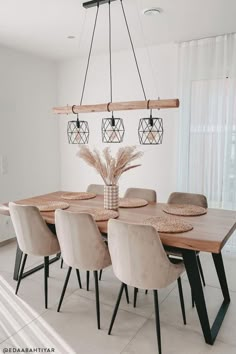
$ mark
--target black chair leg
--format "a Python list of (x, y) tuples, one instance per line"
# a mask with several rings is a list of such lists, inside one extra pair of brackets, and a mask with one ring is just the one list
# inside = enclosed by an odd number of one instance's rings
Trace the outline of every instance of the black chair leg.
[(96, 303), (97, 320), (97, 326), (99, 330), (100, 328), (100, 309), (99, 292), (98, 275), (98, 271), (94, 271), (95, 287)]
[(86, 284), (87, 282), (86, 287), (87, 291), (89, 291), (89, 287), (90, 275), (90, 271), (87, 271), (86, 274)]
[(16, 289), (15, 294), (17, 295), (19, 288), (22, 278), (22, 277), (24, 270), (25, 265), (27, 257), (27, 254), (25, 254), (23, 260), (21, 267), (20, 272), (18, 276), (18, 280)]
[(101, 269), (99, 273), (99, 281), (101, 281), (102, 275), (103, 270)]
[(145, 290), (145, 294), (148, 294), (148, 290)]
[(108, 334), (109, 336), (111, 333), (112, 329), (117, 313), (121, 299), (123, 291), (126, 285), (123, 283), (122, 282), (120, 289), (117, 300), (113, 313), (109, 329)]
[(48, 304), (48, 283), (49, 267), (49, 257), (47, 256), (45, 257), (44, 258), (44, 285), (45, 301), (45, 307), (47, 310)]
[(138, 288), (134, 288), (134, 292), (133, 305), (134, 309), (136, 306), (137, 298)]
[(50, 266), (49, 260), (49, 256), (47, 259), (47, 277), (49, 277), (49, 264)]
[(79, 269), (76, 269), (76, 272), (77, 276), (80, 289), (82, 289), (82, 287), (80, 275)]
[(177, 280), (178, 284), (179, 293), (181, 308), (182, 312), (183, 320), (184, 325), (186, 325), (186, 320), (185, 307), (183, 294), (182, 285), (181, 279), (180, 276)]
[(162, 352), (161, 345), (161, 335), (160, 326), (159, 309), (158, 298), (158, 294), (157, 290), (153, 290), (154, 298), (155, 315), (156, 325), (156, 332), (157, 336), (158, 348), (159, 354), (163, 353)]
[(194, 301), (194, 298), (192, 288), (191, 290), (191, 294), (192, 304), (193, 309), (195, 305)]
[(129, 298), (128, 287), (125, 283), (124, 285), (125, 292), (127, 303), (128, 305), (129, 303)]
[(63, 266), (63, 258), (61, 258), (61, 263), (60, 267), (62, 270)]
[(204, 285), (204, 287), (206, 286), (205, 281), (204, 275), (201, 263), (199, 254), (197, 254), (197, 257), (196, 257), (198, 265), (199, 270), (203, 285)]
[(61, 307), (62, 303), (65, 293), (67, 287), (71, 272), (72, 268), (73, 267), (69, 267), (65, 281), (62, 292), (59, 303), (57, 310), (57, 312), (59, 312)]

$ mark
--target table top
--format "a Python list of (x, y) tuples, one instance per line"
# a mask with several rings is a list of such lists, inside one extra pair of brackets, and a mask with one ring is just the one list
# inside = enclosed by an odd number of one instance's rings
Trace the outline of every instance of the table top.
[[(206, 215), (198, 216), (185, 217), (181, 216), (172, 216), (175, 218), (180, 218), (193, 225), (193, 230), (187, 232), (170, 234), (168, 233), (159, 233), (162, 243), (169, 246), (200, 251), (215, 253), (219, 253), (229, 238), (236, 229), (236, 211), (209, 208)], [(145, 218), (152, 216), (168, 216), (162, 209), (167, 204), (159, 203), (149, 203), (148, 205), (140, 208), (130, 208), (126, 209), (120, 208), (118, 219), (124, 221), (138, 224), (142, 223)], [(70, 207), (67, 210), (74, 212), (79, 211), (81, 212), (81, 207), (86, 207), (103, 208), (103, 196), (97, 194), (96, 198), (87, 200), (69, 200)], [(16, 202), (26, 205), (41, 204), (47, 201), (64, 201), (61, 197), (61, 195), (66, 192), (60, 191), (52, 193), (38, 196), (18, 201)], [(41, 212), (42, 216), (47, 223), (54, 224), (54, 212)], [(107, 231), (107, 222), (96, 222), (101, 232), (106, 233)], [(8, 208), (0, 207), (0, 214), (9, 215)]]

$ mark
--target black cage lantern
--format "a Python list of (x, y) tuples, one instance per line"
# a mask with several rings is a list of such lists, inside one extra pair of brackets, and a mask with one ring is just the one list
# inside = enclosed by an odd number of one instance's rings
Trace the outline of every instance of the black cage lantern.
[(88, 144), (89, 140), (89, 129), (88, 122), (86, 121), (79, 121), (79, 128), (77, 125), (78, 122), (76, 121), (69, 121), (67, 126), (67, 130), (68, 140), (69, 144)]
[(162, 144), (164, 130), (163, 127), (163, 119), (161, 118), (153, 118), (151, 114), (149, 118), (141, 118), (139, 122), (138, 132), (140, 144), (145, 145), (155, 145)]
[[(80, 121), (77, 113), (77, 120), (73, 121), (69, 121), (67, 127), (67, 132), (68, 140), (69, 144), (88, 144), (89, 140), (89, 129), (88, 122), (86, 121)], [(72, 106), (72, 110), (74, 114), (74, 106)]]
[(125, 130), (123, 122), (123, 119), (119, 118), (114, 118), (112, 115), (112, 118), (103, 118), (102, 123), (102, 142), (105, 143), (120, 143), (123, 141)]

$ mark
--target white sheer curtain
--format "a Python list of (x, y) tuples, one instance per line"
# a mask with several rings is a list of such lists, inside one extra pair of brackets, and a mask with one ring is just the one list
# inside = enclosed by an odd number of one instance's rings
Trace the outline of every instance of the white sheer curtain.
[[(229, 34), (223, 36), (181, 43), (179, 48), (180, 70), (180, 119), (178, 179), (178, 186), (180, 191), (206, 194), (211, 207), (230, 209), (236, 209), (236, 34)], [(231, 240), (231, 246), (236, 246), (236, 241)]]

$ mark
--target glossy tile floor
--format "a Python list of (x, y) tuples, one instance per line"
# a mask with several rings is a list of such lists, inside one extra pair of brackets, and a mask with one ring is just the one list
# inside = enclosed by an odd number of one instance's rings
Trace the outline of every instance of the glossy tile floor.
[[(58, 261), (50, 266), (49, 290), (49, 310), (44, 310), (43, 279), (43, 271), (38, 272), (23, 280), (17, 297), (14, 294), (16, 283), (12, 278), (15, 254), (15, 242), (0, 248), (0, 352), (4, 352), (4, 348), (25, 348), (55, 348), (54, 353), (105, 354), (148, 354), (157, 353), (153, 303), (152, 293), (145, 295), (143, 291), (138, 292), (137, 308), (133, 309), (132, 304), (127, 304), (123, 297), (111, 337), (106, 335), (120, 284), (114, 276), (111, 267), (104, 271), (100, 287), (101, 315), (101, 331), (96, 330), (96, 318), (94, 284), (92, 276), (90, 282), (90, 291), (79, 290), (75, 271), (71, 276), (61, 312), (57, 314), (56, 309), (66, 273), (66, 266), (61, 269)], [(175, 283), (168, 288), (159, 292), (162, 339), (163, 354), (201, 354), (209, 353), (220, 354), (236, 354), (236, 279), (235, 275), (236, 263), (236, 255), (223, 254), (231, 297), (231, 304), (214, 346), (205, 345), (196, 312), (191, 306), (190, 291), (186, 275), (183, 276), (183, 284), (187, 318), (187, 325), (183, 326), (177, 287)], [(210, 320), (212, 321), (222, 300), (220, 291), (211, 256), (207, 254), (201, 254), (201, 258), (207, 285), (205, 291)], [(41, 260), (30, 256), (26, 267), (38, 264)], [(81, 272), (84, 289), (85, 287), (85, 273)], [(133, 289), (129, 288), (129, 293), (132, 301)]]

